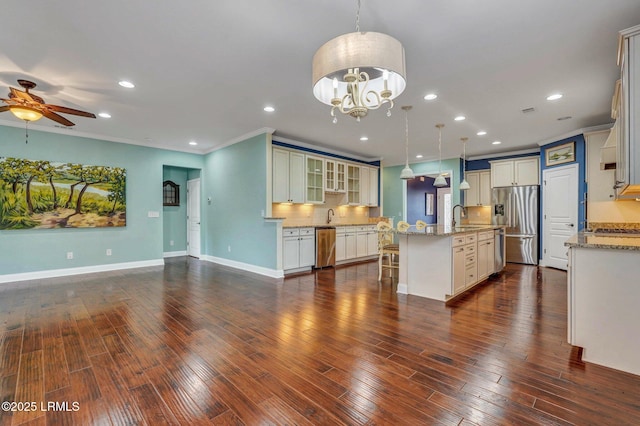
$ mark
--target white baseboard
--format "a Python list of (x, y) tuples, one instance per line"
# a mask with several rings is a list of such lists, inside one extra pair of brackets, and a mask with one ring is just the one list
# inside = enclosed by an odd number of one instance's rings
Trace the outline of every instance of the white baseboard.
[(0, 275), (0, 284), (5, 283), (50, 278), (75, 275), (109, 271), (156, 266), (164, 266), (164, 259), (155, 259), (153, 260), (119, 263), (114, 264), (96, 265), (83, 267), (69, 268), (49, 270), (21, 273)]
[(187, 251), (185, 250), (181, 251), (163, 252), (163, 258), (178, 257), (187, 255)]
[(397, 288), (397, 293), (402, 294), (408, 294), (408, 288), (407, 284), (404, 284), (398, 283)]
[(233, 268), (273, 278), (279, 279), (284, 277), (284, 272), (281, 270), (267, 268), (245, 263), (217, 257), (213, 256), (203, 255), (199, 258), (202, 260)]

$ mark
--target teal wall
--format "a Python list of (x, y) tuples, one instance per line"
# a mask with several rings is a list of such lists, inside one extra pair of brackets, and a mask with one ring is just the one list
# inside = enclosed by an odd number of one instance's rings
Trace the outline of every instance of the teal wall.
[[(276, 269), (277, 264), (276, 251), (276, 224), (266, 222), (262, 216), (267, 204), (266, 199), (267, 151), (271, 149), (270, 140), (263, 134), (210, 153), (204, 159), (204, 169), (206, 176), (203, 182), (202, 205), (206, 238), (203, 247), (203, 254), (272, 269)], [(211, 205), (206, 201), (211, 196)]]
[[(180, 206), (163, 206), (163, 252), (186, 251), (187, 247), (187, 183), (188, 177), (190, 170), (171, 166), (163, 166), (163, 182), (167, 180), (172, 181), (179, 186), (179, 194)], [(171, 244), (173, 240), (173, 247)]]
[[(25, 144), (25, 128), (0, 126), (0, 155), (36, 160), (44, 160), (108, 166), (125, 168), (127, 173), (127, 226), (122, 228), (101, 228), (14, 230), (0, 231), (0, 274), (10, 274), (99, 265), (163, 259), (163, 216), (161, 186), (163, 178), (163, 164), (193, 169), (202, 169), (203, 156), (184, 153), (33, 130), (29, 130), (29, 143)], [(149, 210), (161, 213), (159, 218), (146, 217)], [(65, 254), (70, 251), (74, 253), (74, 259), (68, 261)], [(112, 256), (106, 256), (106, 248), (112, 249)]]
[[(383, 179), (383, 215), (386, 217), (393, 217), (395, 224), (404, 219), (402, 216), (403, 206), (403, 193), (405, 182), (400, 177), (400, 173), (404, 166), (400, 165), (398, 166), (384, 167), (382, 171)], [(461, 160), (460, 158), (442, 160), (442, 171), (452, 171), (454, 175), (452, 191), (453, 205), (460, 203), (460, 192), (459, 188)], [(409, 164), (415, 175), (439, 173), (439, 162), (436, 161)]]

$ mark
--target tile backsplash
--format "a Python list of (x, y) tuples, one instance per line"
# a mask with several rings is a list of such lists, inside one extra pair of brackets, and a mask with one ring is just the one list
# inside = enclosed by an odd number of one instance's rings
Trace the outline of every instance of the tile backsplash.
[(272, 217), (284, 217), (283, 226), (308, 225), (323, 225), (327, 223), (327, 218), (329, 209), (333, 209), (334, 214), (331, 221), (332, 224), (364, 224), (370, 222), (370, 217), (375, 217), (379, 216), (379, 207), (360, 207), (340, 205), (341, 200), (345, 197), (335, 194), (325, 194), (325, 204), (315, 205), (302, 205), (298, 204), (290, 205), (273, 203), (272, 208)]
[(632, 201), (604, 201), (600, 202), (593, 202), (589, 203), (589, 215), (587, 219), (589, 223), (595, 222), (616, 223), (635, 223), (640, 222), (640, 202)]

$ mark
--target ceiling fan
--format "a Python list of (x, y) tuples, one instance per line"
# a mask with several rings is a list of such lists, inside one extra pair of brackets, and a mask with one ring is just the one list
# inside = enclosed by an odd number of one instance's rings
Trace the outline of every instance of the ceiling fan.
[(10, 111), (17, 117), (28, 122), (40, 120), (43, 116), (67, 127), (74, 126), (72, 122), (57, 113), (69, 114), (92, 118), (96, 118), (95, 114), (87, 112), (61, 106), (46, 104), (42, 98), (31, 93), (30, 90), (36, 87), (36, 83), (26, 80), (18, 79), (18, 83), (25, 91), (10, 87), (10, 92), (7, 98), (0, 98), (0, 99), (8, 105), (0, 106), (0, 112)]

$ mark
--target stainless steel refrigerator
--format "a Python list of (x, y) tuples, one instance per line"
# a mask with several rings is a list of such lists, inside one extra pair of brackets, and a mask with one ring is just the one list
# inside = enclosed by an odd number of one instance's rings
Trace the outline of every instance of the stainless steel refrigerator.
[(506, 261), (515, 263), (538, 264), (538, 240), (539, 218), (539, 185), (521, 186), (497, 188), (492, 189), (492, 224), (505, 226)]

